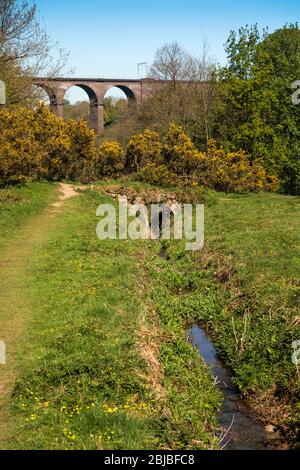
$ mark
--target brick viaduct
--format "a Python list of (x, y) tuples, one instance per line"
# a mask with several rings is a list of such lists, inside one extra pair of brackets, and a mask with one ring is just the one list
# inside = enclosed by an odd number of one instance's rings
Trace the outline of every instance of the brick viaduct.
[(137, 80), (137, 79), (130, 80), (124, 79), (85, 79), (81, 78), (79, 79), (55, 78), (51, 79), (43, 78), (37, 78), (34, 82), (35, 85), (40, 87), (49, 95), (51, 110), (59, 117), (63, 118), (64, 114), (64, 98), (67, 91), (71, 87), (76, 86), (84, 90), (90, 98), (90, 120), (89, 125), (98, 135), (104, 127), (104, 99), (107, 92), (111, 87), (116, 87), (122, 90), (125, 94), (129, 102), (137, 105), (143, 101), (147, 93), (147, 85), (150, 81), (146, 79)]

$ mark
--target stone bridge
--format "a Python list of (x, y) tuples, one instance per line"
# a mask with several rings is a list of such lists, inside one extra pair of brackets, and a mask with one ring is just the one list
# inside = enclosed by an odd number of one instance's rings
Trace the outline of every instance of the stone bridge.
[(66, 93), (71, 87), (76, 86), (84, 90), (90, 98), (90, 118), (89, 125), (98, 135), (104, 127), (104, 99), (107, 92), (111, 87), (116, 87), (122, 90), (131, 104), (138, 104), (142, 102), (147, 92), (147, 85), (150, 81), (146, 79), (134, 79), (130, 80), (126, 79), (103, 79), (65, 78), (36, 78), (33, 83), (41, 88), (49, 95), (51, 110), (59, 117), (64, 118), (64, 98)]

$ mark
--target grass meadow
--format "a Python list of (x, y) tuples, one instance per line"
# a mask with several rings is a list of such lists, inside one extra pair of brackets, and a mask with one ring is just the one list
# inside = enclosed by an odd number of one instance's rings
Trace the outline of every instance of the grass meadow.
[[(49, 210), (49, 206), (58, 196), (58, 185), (35, 182), (23, 187), (0, 191), (0, 255), (3, 280), (7, 271), (16, 285), (3, 281), (4, 306), (0, 322), (0, 337), (5, 336), (7, 324), (15, 317), (7, 340), (13, 349), (7, 368), (14, 371), (7, 383), (7, 398), (2, 400), (0, 411), (6, 418), (6, 426), (0, 430), (1, 447), (11, 449), (218, 449), (216, 416), (221, 404), (221, 396), (208, 369), (185, 339), (185, 325), (193, 321), (206, 327), (215, 343), (221, 358), (233, 370), (236, 384), (252, 401), (253, 410), (262, 421), (274, 423), (292, 443), (296, 442), (299, 429), (299, 378), (291, 358), (293, 341), (300, 339), (299, 316), (299, 198), (263, 193), (244, 195), (206, 194), (206, 241), (203, 251), (193, 253), (185, 252), (183, 242), (167, 242), (98, 240), (96, 236), (96, 209), (99, 204), (112, 202), (111, 198), (97, 190), (88, 190), (67, 201), (57, 211)], [(8, 255), (12, 252), (21, 259), (11, 268)], [(147, 187), (121, 182), (142, 194)], [(166, 257), (158, 256), (163, 245)]]

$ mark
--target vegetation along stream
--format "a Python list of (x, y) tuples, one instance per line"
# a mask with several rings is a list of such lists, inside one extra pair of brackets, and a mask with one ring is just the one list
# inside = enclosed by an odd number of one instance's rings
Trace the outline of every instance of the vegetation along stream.
[(251, 414), (251, 409), (246, 399), (241, 398), (238, 390), (234, 385), (231, 371), (219, 360), (215, 347), (205, 331), (197, 325), (188, 328), (187, 333), (187, 338), (198, 350), (201, 357), (210, 368), (212, 373), (216, 379), (216, 382), (224, 397), (222, 407), (218, 419), (221, 444), (224, 449), (231, 450), (272, 450), (281, 447), (278, 436), (274, 431), (268, 432), (268, 427), (257, 421)]

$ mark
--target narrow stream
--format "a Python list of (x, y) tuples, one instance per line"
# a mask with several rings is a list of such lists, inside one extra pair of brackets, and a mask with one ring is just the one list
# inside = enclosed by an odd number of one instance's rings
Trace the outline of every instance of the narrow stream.
[(198, 349), (199, 353), (205, 362), (211, 369), (213, 376), (217, 378), (218, 387), (221, 391), (224, 397), (223, 404), (218, 419), (218, 423), (220, 428), (219, 432), (221, 443), (221, 447), (227, 450), (271, 450), (278, 449), (278, 436), (274, 433), (270, 433), (266, 432), (265, 426), (254, 419), (251, 415), (251, 411), (248, 402), (241, 398), (237, 389), (234, 385), (232, 379), (232, 374), (229, 369), (224, 366), (217, 356), (216, 349), (204, 330), (197, 326), (192, 326), (187, 331), (187, 337), (189, 342)]

